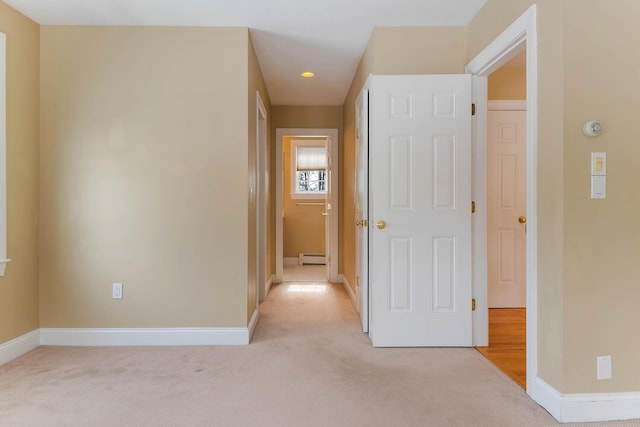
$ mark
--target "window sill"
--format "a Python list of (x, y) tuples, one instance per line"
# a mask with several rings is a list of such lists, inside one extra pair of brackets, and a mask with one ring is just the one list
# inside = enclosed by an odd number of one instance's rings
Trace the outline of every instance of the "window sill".
[(3, 259), (5, 260), (0, 260), (0, 277), (3, 276), (4, 276), (5, 270), (7, 263), (11, 261), (10, 259)]
[(318, 200), (326, 200), (327, 193), (291, 193), (290, 195), (291, 199)]

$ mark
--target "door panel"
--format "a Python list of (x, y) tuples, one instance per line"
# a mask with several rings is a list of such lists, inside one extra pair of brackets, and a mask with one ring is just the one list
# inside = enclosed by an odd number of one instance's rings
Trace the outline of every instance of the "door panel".
[(471, 77), (466, 75), (444, 76), (423, 76), (372, 76), (370, 92), (370, 165), (371, 295), (370, 336), (375, 346), (471, 346)]
[(490, 308), (507, 307), (526, 307), (526, 225), (519, 222), (519, 217), (526, 215), (526, 111), (488, 111), (488, 170), (487, 174), (488, 192), (488, 227), (487, 232), (488, 258), (488, 303)]
[(401, 136), (390, 138), (389, 156), (390, 160), (390, 204), (392, 209), (411, 209), (411, 202), (412, 190), (411, 186), (412, 166), (412, 141), (410, 137)]
[(455, 237), (437, 237), (433, 239), (433, 259), (432, 263), (433, 267), (433, 305), (432, 310), (435, 312), (454, 312), (456, 308), (455, 257), (456, 252), (455, 247)]
[(390, 301), (389, 312), (409, 312), (412, 310), (411, 297), (413, 293), (412, 272), (411, 260), (413, 251), (412, 248), (412, 239), (409, 237), (393, 237), (389, 239), (390, 282), (389, 280), (390, 296)]

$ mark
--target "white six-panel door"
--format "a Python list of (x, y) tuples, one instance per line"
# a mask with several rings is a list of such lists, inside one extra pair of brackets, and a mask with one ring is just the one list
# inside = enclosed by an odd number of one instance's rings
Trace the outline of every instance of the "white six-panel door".
[(471, 186), (472, 182), (471, 117), (471, 77), (467, 75), (418, 75), (414, 76), (373, 76), (370, 83), (369, 126), (370, 179), (371, 283), (370, 337), (374, 346), (470, 346), (472, 342), (472, 306)]
[(488, 213), (487, 236), (488, 290), (488, 308), (508, 307), (526, 307), (526, 221), (526, 205), (526, 111), (488, 111), (487, 149), (488, 166), (487, 171), (487, 195)]

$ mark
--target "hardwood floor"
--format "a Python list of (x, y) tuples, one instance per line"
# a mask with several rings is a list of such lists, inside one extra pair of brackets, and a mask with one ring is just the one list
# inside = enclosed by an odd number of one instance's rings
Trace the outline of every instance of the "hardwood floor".
[(477, 347), (476, 349), (517, 383), (524, 388), (526, 388), (526, 308), (495, 308), (489, 310), (489, 347)]

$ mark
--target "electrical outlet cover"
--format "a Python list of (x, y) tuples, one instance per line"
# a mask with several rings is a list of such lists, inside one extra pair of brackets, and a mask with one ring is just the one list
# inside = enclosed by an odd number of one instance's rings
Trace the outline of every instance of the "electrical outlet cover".
[(612, 359), (610, 355), (605, 356), (597, 356), (597, 379), (601, 380), (612, 379)]

